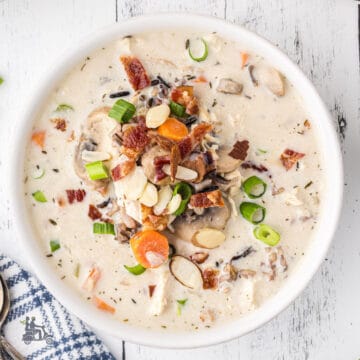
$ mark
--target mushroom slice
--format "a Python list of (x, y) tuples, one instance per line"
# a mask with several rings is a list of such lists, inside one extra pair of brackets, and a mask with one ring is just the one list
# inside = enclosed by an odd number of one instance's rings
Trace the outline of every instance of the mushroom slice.
[(229, 154), (232, 150), (232, 148), (223, 146), (225, 147), (220, 148), (217, 154), (218, 155), (218, 159), (216, 162), (216, 172), (219, 173), (226, 173), (231, 172), (240, 167), (241, 161), (240, 159), (236, 159), (229, 155)]
[(196, 290), (203, 288), (203, 282), (202, 271), (197, 265), (187, 258), (181, 255), (176, 255), (172, 257), (169, 265), (170, 271), (177, 281), (179, 281), (182, 285), (191, 289)]
[(217, 91), (220, 92), (227, 94), (241, 94), (243, 87), (243, 85), (231, 79), (226, 78), (222, 78), (224, 79), (221, 79), (217, 87)]
[(217, 229), (211, 228), (203, 228), (196, 232), (193, 237), (192, 240), (193, 245), (197, 246), (202, 248), (211, 249), (218, 247), (224, 242), (226, 237), (224, 233), (221, 231)]
[(285, 93), (285, 89), (284, 78), (281, 73), (279, 73), (276, 69), (269, 67), (263, 67), (258, 69), (258, 76), (260, 83), (265, 85), (272, 93), (278, 96), (283, 96)]

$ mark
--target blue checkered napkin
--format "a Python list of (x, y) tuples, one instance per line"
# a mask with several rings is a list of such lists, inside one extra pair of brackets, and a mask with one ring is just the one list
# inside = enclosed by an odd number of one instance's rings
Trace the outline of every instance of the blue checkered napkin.
[(67, 359), (71, 360), (78, 359), (115, 359), (101, 341), (76, 317), (68, 313), (65, 309), (35, 278), (6, 256), (0, 254), (0, 273), (6, 281), (10, 289), (11, 299), (11, 308), (3, 330), (5, 336), (17, 350), (29, 359)]

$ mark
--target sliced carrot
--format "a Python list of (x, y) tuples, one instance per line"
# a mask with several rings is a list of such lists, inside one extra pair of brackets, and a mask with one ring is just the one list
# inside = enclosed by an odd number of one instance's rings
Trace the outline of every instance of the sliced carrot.
[(206, 83), (207, 81), (207, 79), (202, 75), (199, 76), (195, 79), (194, 80), (195, 83)]
[(91, 291), (95, 288), (96, 284), (99, 279), (101, 274), (99, 269), (97, 267), (93, 267), (90, 271), (89, 274), (86, 279), (82, 286), (83, 289), (87, 291)]
[(99, 298), (95, 296), (94, 295), (93, 300), (97, 308), (111, 313), (115, 313), (115, 308), (108, 304), (106, 302)]
[(186, 136), (188, 135), (188, 130), (185, 124), (184, 124), (180, 121), (174, 118), (168, 118), (158, 129), (158, 133), (163, 136), (173, 140), (178, 141), (182, 139)]
[(243, 52), (240, 54), (241, 58), (241, 68), (245, 68), (244, 67), (246, 64), (248, 60), (249, 56), (249, 54)]
[(37, 131), (32, 134), (31, 140), (42, 149), (44, 148), (45, 141), (45, 137), (46, 133), (45, 131)]
[(166, 237), (160, 233), (154, 230), (144, 230), (135, 234), (130, 240), (130, 245), (136, 259), (143, 267), (148, 268), (154, 268), (158, 267), (168, 259), (169, 251), (169, 246), (168, 241)]

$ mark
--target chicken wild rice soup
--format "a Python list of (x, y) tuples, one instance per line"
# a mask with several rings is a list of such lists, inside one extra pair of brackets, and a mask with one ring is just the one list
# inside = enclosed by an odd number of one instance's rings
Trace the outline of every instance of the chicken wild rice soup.
[(154, 32), (121, 38), (91, 54), (73, 69), (51, 93), (34, 125), (27, 147), (24, 173), (25, 195), (30, 215), (44, 253), (63, 281), (80, 293), (84, 300), (94, 304), (94, 310), (107, 312), (119, 320), (136, 326), (167, 331), (203, 329), (245, 315), (259, 307), (278, 291), (300, 262), (313, 238), (320, 210), (320, 203), (325, 182), (315, 129), (298, 93), (281, 72), (262, 58), (236, 43), (222, 39), (216, 33), (176, 32)]

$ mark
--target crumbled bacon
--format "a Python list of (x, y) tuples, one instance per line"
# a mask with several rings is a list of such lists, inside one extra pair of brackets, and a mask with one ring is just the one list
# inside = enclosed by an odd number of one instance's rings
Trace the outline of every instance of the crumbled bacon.
[(197, 154), (195, 158), (193, 160), (192, 158), (185, 160), (182, 164), (184, 167), (189, 168), (197, 172), (198, 176), (194, 181), (193, 179), (193, 183), (200, 183), (203, 179), (206, 174), (215, 169), (215, 164), (213, 160), (212, 156), (210, 152), (204, 152), (206, 153), (201, 153)]
[(194, 254), (190, 255), (190, 260), (198, 264), (201, 264), (205, 262), (209, 256), (209, 253), (203, 252), (195, 252)]
[(243, 168), (246, 169), (252, 169), (257, 171), (261, 173), (263, 172), (267, 172), (268, 170), (265, 166), (261, 164), (259, 165), (256, 164), (251, 161), (247, 161), (241, 164), (242, 169)]
[(52, 119), (51, 122), (53, 122), (55, 125), (55, 129), (59, 130), (63, 132), (67, 131), (66, 130), (66, 123), (65, 119), (59, 118), (54, 118), (56, 119)]
[(159, 145), (162, 148), (168, 151), (171, 151), (171, 149), (173, 146), (175, 142), (172, 140), (161, 135), (160, 135), (155, 131), (149, 131), (148, 135), (152, 141)]
[(190, 207), (195, 208), (200, 208), (219, 207), (223, 207), (224, 203), (221, 192), (220, 190), (215, 190), (213, 191), (205, 192), (194, 194), (191, 196), (190, 201)]
[(149, 291), (149, 295), (150, 299), (152, 297), (156, 287), (156, 285), (150, 285), (148, 287)]
[(88, 216), (93, 220), (101, 219), (102, 217), (102, 213), (92, 204), (89, 205)]
[(149, 138), (147, 135), (147, 131), (145, 127), (140, 124), (140, 125), (130, 127), (124, 131), (123, 135), (122, 144), (122, 153), (126, 155), (131, 158), (135, 158), (141, 154), (144, 150), (146, 146), (149, 142)]
[(215, 269), (211, 268), (206, 268), (203, 272), (203, 288), (206, 289), (216, 289), (218, 285), (218, 277), (219, 271)]
[(139, 59), (131, 56), (122, 56), (120, 59), (124, 67), (126, 74), (127, 72), (128, 79), (134, 90), (140, 90), (150, 85), (150, 80), (147, 74), (145, 69)]
[(141, 205), (141, 210), (142, 224), (144, 228), (152, 229), (160, 231), (163, 231), (167, 226), (168, 220), (168, 216), (166, 215), (162, 215), (158, 216), (154, 214), (153, 213), (153, 209), (142, 204)]
[(171, 96), (171, 100), (180, 104), (186, 107), (186, 113), (192, 115), (197, 114), (199, 110), (197, 98), (194, 96), (193, 91), (193, 86), (180, 86), (172, 90)]
[(245, 140), (241, 141), (236, 141), (236, 142), (233, 146), (233, 148), (229, 153), (228, 155), (235, 159), (239, 160), (243, 160), (242, 161), (246, 159), (249, 147), (249, 141)]
[(280, 159), (283, 165), (286, 169), (287, 170), (291, 169), (296, 162), (300, 159), (306, 155), (304, 153), (300, 153), (290, 149), (285, 149), (283, 153), (281, 154)]
[(180, 162), (181, 156), (179, 148), (177, 144), (174, 144), (171, 149), (170, 158), (170, 177), (172, 181), (175, 181), (175, 175), (176, 175), (179, 162)]
[(67, 195), (69, 204), (73, 204), (76, 200), (78, 202), (82, 202), (86, 194), (86, 191), (82, 189), (77, 189), (79, 190), (66, 190)]
[(113, 181), (117, 181), (121, 179), (127, 175), (132, 171), (135, 166), (135, 161), (132, 159), (121, 162), (115, 168), (111, 169), (111, 173), (113, 180)]
[(154, 162), (155, 176), (155, 182), (161, 181), (163, 179), (167, 176), (163, 171), (162, 169), (164, 165), (169, 164), (170, 164), (170, 156), (168, 155), (164, 155), (162, 156), (158, 156), (154, 158)]
[(192, 141), (189, 135), (188, 137), (183, 138), (178, 144), (180, 152), (182, 158), (184, 158), (189, 154), (191, 153), (192, 149)]

